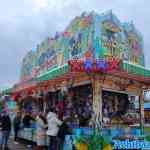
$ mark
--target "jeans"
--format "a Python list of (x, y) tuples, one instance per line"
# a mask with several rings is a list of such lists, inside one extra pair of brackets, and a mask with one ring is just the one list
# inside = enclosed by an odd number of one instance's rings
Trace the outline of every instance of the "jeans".
[[(0, 145), (2, 145), (2, 131), (0, 129)], [(0, 147), (0, 149), (1, 149), (1, 148)]]
[(0, 131), (2, 132), (1, 135), (2, 133), (1, 141), (1, 145), (4, 145), (2, 146), (7, 147), (8, 139), (9, 139), (10, 131)]
[(58, 140), (58, 148), (57, 146), (58, 150), (63, 150), (64, 146), (64, 140), (60, 138), (56, 139)]
[(58, 149), (57, 146), (57, 137), (55, 136), (49, 136), (49, 143), (48, 150), (57, 150)]
[(14, 129), (14, 141), (17, 141), (18, 135), (18, 133), (19, 129)]

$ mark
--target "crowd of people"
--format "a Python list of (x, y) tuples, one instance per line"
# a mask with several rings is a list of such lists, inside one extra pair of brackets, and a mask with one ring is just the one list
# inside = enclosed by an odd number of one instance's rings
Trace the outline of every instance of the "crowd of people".
[[(61, 116), (62, 112), (58, 110), (60, 106), (57, 102), (57, 107), (51, 107), (45, 112), (39, 112), (36, 116), (36, 117), (32, 115), (32, 113), (27, 111), (27, 112), (17, 112), (12, 122), (12, 119), (6, 111), (1, 111), (0, 116), (0, 150), (7, 150), (8, 148), (8, 141), (9, 137), (12, 132), (10, 131), (13, 131), (14, 139), (14, 144), (18, 144), (19, 139), (18, 136), (19, 131), (23, 129), (24, 128), (31, 128), (33, 121), (36, 126), (36, 138), (37, 150), (42, 150), (47, 149), (46, 144), (46, 138), (48, 137), (49, 144), (48, 146), (48, 150), (63, 150), (63, 146), (65, 139), (65, 135), (71, 134), (72, 132), (73, 127), (81, 127), (85, 126), (88, 121), (90, 120), (90, 116), (89, 116), (85, 113), (83, 113), (83, 117), (79, 114), (84, 111), (81, 110), (82, 107), (80, 106), (80, 110), (78, 107), (74, 107), (74, 109), (73, 110), (73, 105), (70, 101), (66, 106), (66, 110), (68, 110), (62, 113), (66, 115), (62, 115)], [(77, 106), (82, 104), (76, 104)], [(75, 112), (79, 112), (78, 114)]]
[[(13, 130), (14, 140), (14, 144), (18, 144), (19, 139), (17, 134), (23, 129), (29, 129), (33, 128), (36, 129), (36, 150), (43, 150), (48, 148), (48, 150), (63, 150), (63, 145), (65, 140), (65, 136), (73, 133), (73, 128), (85, 127), (89, 127), (92, 120), (92, 100), (91, 87), (89, 86), (86, 88), (80, 88), (80, 93), (77, 88), (64, 94), (60, 93), (48, 93), (44, 96), (40, 96), (40, 98), (29, 96), (25, 100), (21, 100), (19, 104), (20, 108), (13, 119), (9, 117), (9, 113), (5, 111), (1, 111), (0, 116), (0, 150), (8, 149), (8, 142), (9, 136)], [(113, 122), (115, 118), (120, 116), (126, 114), (127, 109), (129, 106), (126, 95), (120, 96), (116, 95), (116, 93), (113, 94), (109, 92), (103, 92), (103, 122), (108, 124)], [(48, 147), (47, 144), (47, 137), (48, 139)], [(126, 119), (126, 122), (130, 120)], [(116, 123), (119, 123), (118, 119)], [(119, 100), (116, 98), (120, 98)], [(121, 121), (123, 120), (121, 117)]]
[(68, 125), (67, 123), (67, 119), (65, 118), (62, 120), (59, 119), (57, 114), (55, 108), (50, 108), (45, 117), (45, 114), (39, 112), (39, 114), (34, 118), (27, 112), (22, 119), (21, 112), (17, 112), (16, 116), (15, 117), (12, 122), (10, 117), (6, 111), (2, 111), (0, 114), (0, 150), (9, 150), (8, 146), (8, 142), (10, 134), (12, 133), (11, 130), (13, 129), (14, 140), (14, 144), (18, 144), (19, 140), (18, 135), (19, 130), (20, 130), (23, 128), (30, 128), (31, 126), (31, 122), (33, 119), (36, 123), (36, 145), (37, 143), (36, 149), (38, 150), (42, 150), (47, 149), (46, 144), (46, 140), (47, 136), (49, 140), (48, 150), (62, 150), (63, 148), (63, 144), (65, 139), (65, 135), (67, 134), (71, 134), (71, 130)]
[(9, 113), (5, 111), (1, 111), (0, 116), (0, 150), (8, 149), (8, 145), (7, 145), (10, 133), (14, 136), (14, 144), (18, 144), (19, 140), (18, 135), (24, 129), (30, 129), (34, 128), (36, 132), (36, 150), (42, 150), (47, 149), (47, 140), (48, 142), (48, 150), (63, 150), (63, 146), (65, 139), (65, 135), (72, 134), (73, 128), (83, 127), (87, 127), (91, 119), (92, 111), (92, 98), (90, 90), (90, 86), (86, 91), (81, 91), (86, 89), (84, 87), (80, 89), (80, 94), (77, 89), (73, 89), (77, 91), (77, 92), (70, 91), (66, 94), (59, 93), (53, 94), (47, 93), (45, 97), (43, 95), (38, 98), (33, 97), (29, 96), (24, 100), (18, 101), (19, 111), (17, 111), (15, 116), (12, 120), (12, 116), (9, 116)]

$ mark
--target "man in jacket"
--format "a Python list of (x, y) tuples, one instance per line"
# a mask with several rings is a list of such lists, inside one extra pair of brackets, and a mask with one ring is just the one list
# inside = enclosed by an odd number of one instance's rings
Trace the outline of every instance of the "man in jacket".
[(49, 137), (49, 150), (56, 150), (58, 149), (57, 140), (57, 135), (59, 130), (59, 126), (61, 126), (62, 122), (58, 119), (57, 114), (56, 114), (54, 109), (52, 107), (48, 113), (47, 117), (48, 127), (47, 134)]

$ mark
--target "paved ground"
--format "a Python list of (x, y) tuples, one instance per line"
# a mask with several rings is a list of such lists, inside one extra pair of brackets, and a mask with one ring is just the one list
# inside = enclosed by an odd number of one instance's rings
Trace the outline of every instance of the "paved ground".
[(26, 150), (27, 149), (25, 143), (24, 145), (21, 141), (21, 143), (19, 142), (18, 144), (14, 144), (13, 140), (11, 140), (10, 139), (9, 144), (8, 146), (10, 150)]
[[(27, 143), (24, 143), (24, 141), (19, 141), (18, 144), (15, 144), (12, 138), (10, 138), (8, 146), (10, 150), (27, 150), (28, 141)], [(35, 149), (35, 148), (34, 147), (34, 149)]]

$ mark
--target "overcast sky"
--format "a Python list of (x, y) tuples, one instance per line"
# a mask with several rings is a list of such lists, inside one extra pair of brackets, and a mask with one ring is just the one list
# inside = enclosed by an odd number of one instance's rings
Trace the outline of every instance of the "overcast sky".
[(19, 75), (20, 67), (22, 59), (29, 50), (33, 48), (44, 39), (48, 36), (52, 35), (57, 31), (62, 31), (76, 15), (80, 15), (84, 11), (90, 11), (94, 10), (98, 13), (101, 13), (111, 9), (118, 17), (122, 22), (127, 21), (133, 20), (134, 23), (143, 35), (144, 39), (144, 43), (146, 60), (146, 64), (150, 69), (150, 61), (147, 60), (150, 59), (150, 55), (149, 51), (150, 45), (149, 38), (150, 40), (150, 0), (0, 0), (0, 62), (0, 87), (6, 87), (11, 85), (15, 83), (19, 80)]

